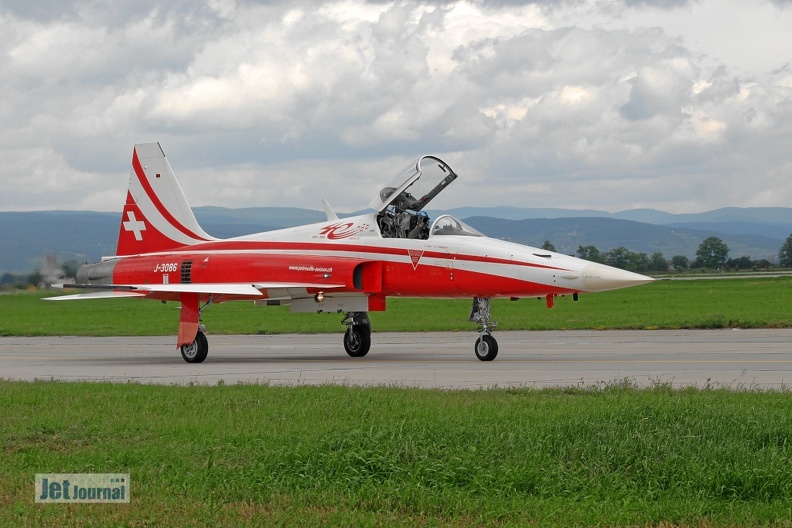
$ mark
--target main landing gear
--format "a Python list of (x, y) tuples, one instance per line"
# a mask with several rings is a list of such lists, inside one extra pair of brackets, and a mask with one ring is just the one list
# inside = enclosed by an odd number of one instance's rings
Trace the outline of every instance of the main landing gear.
[[(216, 297), (212, 295), (203, 306), (200, 306), (197, 295), (191, 299), (184, 295), (181, 298), (182, 306), (180, 320), (180, 339), (181, 341), (182, 325), (188, 326), (187, 333), (191, 330), (188, 328), (192, 325), (197, 325), (197, 332), (195, 338), (191, 343), (180, 346), (181, 354), (184, 360), (189, 363), (202, 363), (206, 358), (208, 354), (208, 341), (205, 334), (205, 327), (201, 322), (201, 318), (203, 310), (213, 303)], [(195, 326), (191, 326), (194, 332)]]
[(205, 327), (201, 325), (196, 336), (195, 340), (191, 343), (180, 347), (181, 354), (184, 360), (189, 363), (200, 363), (204, 361), (208, 354), (208, 341), (204, 333)]
[(498, 344), (495, 338), (491, 334), (497, 325), (497, 323), (491, 321), (490, 312), (490, 298), (474, 297), (469, 321), (477, 323), (479, 327), (478, 331), (480, 335), (475, 344), (474, 350), (477, 358), (482, 361), (492, 361), (497, 357), (498, 351)]
[(371, 326), (370, 321), (366, 312), (348, 312), (341, 322), (348, 326), (343, 339), (344, 348), (350, 357), (363, 357), (369, 352), (371, 344)]

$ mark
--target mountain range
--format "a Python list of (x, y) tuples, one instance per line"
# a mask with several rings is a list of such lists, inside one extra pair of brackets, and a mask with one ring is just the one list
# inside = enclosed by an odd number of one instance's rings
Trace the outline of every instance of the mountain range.
[[(674, 214), (651, 209), (636, 209), (613, 213), (602, 211), (541, 208), (491, 207), (464, 207), (455, 209), (428, 211), (432, 218), (443, 213), (452, 214), (489, 236), (540, 247), (545, 241), (551, 241), (559, 253), (575, 254), (579, 246), (594, 246), (602, 252), (619, 247), (649, 254), (660, 252), (669, 260), (677, 254), (693, 259), (700, 243), (709, 236), (718, 236), (729, 247), (731, 259), (744, 256), (775, 261), (780, 248), (792, 231), (792, 208), (726, 208), (695, 214)], [(27, 273), (41, 267), (43, 255), (56, 254), (61, 262), (75, 260), (80, 263), (97, 261), (101, 256), (114, 254), (121, 213), (74, 211), (43, 211), (39, 212), (0, 212), (0, 272)], [(216, 207), (195, 207), (194, 212), (200, 224), (211, 235), (224, 238), (324, 221), (324, 212), (309, 209), (264, 207), (235, 209)]]

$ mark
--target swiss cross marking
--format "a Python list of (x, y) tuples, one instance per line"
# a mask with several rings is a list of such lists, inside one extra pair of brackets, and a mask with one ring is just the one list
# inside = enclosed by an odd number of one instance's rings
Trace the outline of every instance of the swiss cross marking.
[(417, 269), (417, 266), (422, 255), (423, 255), (424, 251), (420, 250), (408, 250), (408, 253), (410, 257), (412, 264), (414, 270)]
[(122, 223), (124, 230), (133, 232), (136, 241), (142, 241), (142, 231), (147, 230), (144, 222), (136, 219), (134, 211), (128, 211), (127, 214), (128, 221)]

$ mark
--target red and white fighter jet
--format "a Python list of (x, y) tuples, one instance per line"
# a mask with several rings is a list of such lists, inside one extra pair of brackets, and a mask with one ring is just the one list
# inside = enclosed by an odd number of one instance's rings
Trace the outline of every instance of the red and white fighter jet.
[(208, 344), (201, 321), (201, 312), (212, 303), (249, 299), (262, 306), (289, 305), (292, 312), (334, 312), (346, 314), (341, 322), (347, 326), (342, 342), (350, 357), (364, 357), (371, 347), (370, 311), (385, 311), (387, 296), (473, 299), (470, 321), (478, 324), (480, 335), (474, 347), (477, 358), (485, 362), (495, 359), (499, 349), (492, 332), (497, 324), (490, 317), (490, 301), (494, 298), (545, 297), (550, 308), (556, 296), (611, 290), (647, 283), (653, 279), (639, 274), (532, 247), (489, 238), (449, 214), (431, 220), (423, 209), (458, 176), (442, 159), (425, 155), (399, 173), (370, 203), (373, 213), (339, 219), (325, 201), (326, 222), (226, 239), (213, 238), (200, 227), (158, 142), (134, 146), (128, 193), (121, 220), (116, 255), (80, 267), (74, 287), (98, 290), (93, 292), (49, 298), (53, 300), (132, 297), (181, 302), (177, 344), (185, 361), (200, 364), (207, 356)]

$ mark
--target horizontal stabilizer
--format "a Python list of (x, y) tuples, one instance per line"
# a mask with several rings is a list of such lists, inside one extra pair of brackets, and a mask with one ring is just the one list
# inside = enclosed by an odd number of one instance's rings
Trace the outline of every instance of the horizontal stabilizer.
[(127, 291), (121, 291), (104, 290), (87, 293), (76, 294), (61, 296), (47, 297), (42, 300), (51, 301), (77, 300), (100, 299), (136, 297), (145, 297), (145, 294), (137, 292)]

